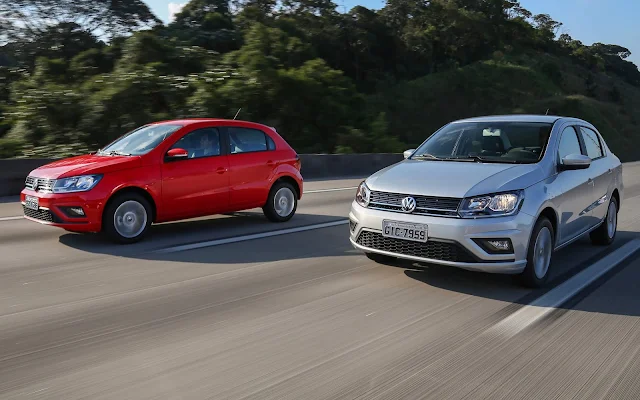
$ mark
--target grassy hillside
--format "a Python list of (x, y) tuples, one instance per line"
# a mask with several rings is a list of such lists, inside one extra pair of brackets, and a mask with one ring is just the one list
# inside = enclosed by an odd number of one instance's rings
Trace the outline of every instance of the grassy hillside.
[(502, 56), (445, 72), (432, 74), (412, 81), (401, 83), (371, 97), (371, 106), (377, 110), (385, 112), (388, 118), (389, 131), (409, 146), (416, 146), (438, 128), (450, 121), (473, 116), (515, 113), (522, 114), (546, 114), (570, 116), (584, 119), (594, 124), (603, 134), (611, 148), (624, 160), (640, 160), (640, 107), (640, 89), (614, 77), (605, 74), (584, 69), (568, 60), (542, 54), (516, 57), (512, 59)]

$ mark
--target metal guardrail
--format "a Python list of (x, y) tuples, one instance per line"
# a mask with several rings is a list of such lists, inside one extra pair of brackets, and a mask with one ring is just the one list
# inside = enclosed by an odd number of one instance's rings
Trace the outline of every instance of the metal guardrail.
[[(302, 165), (302, 174), (305, 179), (323, 179), (369, 175), (381, 169), (403, 160), (403, 155), (394, 153), (382, 153), (380, 154), (300, 154)], [(32, 170), (56, 160), (52, 159), (1, 159), (0, 164), (0, 196), (11, 196), (19, 194), (24, 187), (26, 177)]]

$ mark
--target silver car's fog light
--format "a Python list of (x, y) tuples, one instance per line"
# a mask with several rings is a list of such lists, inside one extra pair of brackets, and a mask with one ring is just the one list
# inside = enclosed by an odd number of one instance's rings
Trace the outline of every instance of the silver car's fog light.
[(355, 231), (357, 227), (357, 223), (354, 221), (350, 219), (349, 222), (350, 231), (353, 232)]
[(513, 246), (511, 240), (507, 238), (499, 238), (495, 239), (472, 239), (489, 254), (513, 254)]
[(509, 241), (507, 240), (490, 240), (486, 242), (496, 250), (499, 251), (509, 251), (511, 250), (511, 246)]

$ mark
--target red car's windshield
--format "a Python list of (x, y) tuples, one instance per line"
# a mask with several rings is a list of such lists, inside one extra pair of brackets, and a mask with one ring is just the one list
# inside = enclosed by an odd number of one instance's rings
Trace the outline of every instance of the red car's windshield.
[(152, 150), (173, 133), (183, 126), (179, 125), (166, 125), (149, 125), (141, 127), (127, 134), (113, 142), (98, 152), (99, 155), (140, 155), (145, 154)]

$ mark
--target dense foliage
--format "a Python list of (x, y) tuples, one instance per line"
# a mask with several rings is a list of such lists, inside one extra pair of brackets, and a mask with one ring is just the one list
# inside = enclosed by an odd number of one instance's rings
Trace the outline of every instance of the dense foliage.
[(168, 26), (160, 23), (142, 0), (17, 0), (0, 4), (0, 39), (6, 44), (0, 48), (0, 157), (62, 156), (95, 149), (135, 127), (152, 121), (181, 117), (233, 117), (241, 107), (239, 118), (274, 125), (299, 152), (396, 152), (419, 143), (447, 121), (468, 116), (517, 112), (561, 114), (585, 118), (598, 125), (616, 151), (626, 159), (640, 158), (638, 127), (640, 96), (640, 73), (634, 64), (626, 60), (630, 51), (619, 46), (597, 43), (588, 47), (566, 35), (556, 35), (561, 24), (547, 15), (533, 15), (514, 0), (389, 0), (379, 12), (359, 6), (341, 14), (332, 0), (233, 0), (191, 0)]

